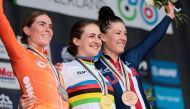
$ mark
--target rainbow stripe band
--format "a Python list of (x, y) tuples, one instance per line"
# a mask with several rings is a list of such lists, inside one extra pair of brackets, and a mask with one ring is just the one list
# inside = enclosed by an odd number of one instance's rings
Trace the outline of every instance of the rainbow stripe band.
[[(100, 101), (100, 99), (102, 95), (102, 93), (97, 93), (99, 92), (95, 93), (90, 93), (82, 94), (69, 98), (69, 100), (71, 107), (72, 107), (84, 104), (89, 103), (94, 103), (95, 102), (99, 103)], [(114, 103), (114, 96), (109, 94), (108, 95), (112, 100)]]

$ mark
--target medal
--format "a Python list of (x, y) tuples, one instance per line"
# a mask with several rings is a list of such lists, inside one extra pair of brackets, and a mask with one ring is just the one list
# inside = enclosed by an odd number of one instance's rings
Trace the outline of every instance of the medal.
[(114, 107), (114, 103), (111, 98), (106, 95), (108, 95), (108, 91), (107, 87), (106, 82), (103, 77), (100, 73), (100, 72), (97, 71), (99, 75), (99, 76), (101, 79), (100, 81), (97, 76), (84, 64), (80, 58), (76, 58), (76, 59), (85, 69), (86, 67), (86, 71), (87, 70), (95, 77), (98, 82), (98, 83), (100, 86), (101, 90), (103, 93), (103, 94), (100, 99), (100, 105), (101, 109), (113, 109)]
[(68, 101), (68, 97), (69, 98), (67, 93), (64, 87), (60, 85), (58, 87), (59, 96), (60, 95), (62, 99), (66, 101), (67, 99)]
[(126, 91), (124, 92), (123, 92), (122, 96), (122, 100), (125, 105), (129, 106), (133, 106), (137, 103), (138, 99), (137, 95), (132, 91)]
[(114, 106), (113, 101), (107, 96), (105, 95), (101, 97), (100, 100), (100, 105), (102, 109), (113, 109)]
[(49, 63), (50, 67), (51, 67), (57, 81), (58, 87), (58, 92), (62, 99), (64, 100), (68, 100), (68, 95), (65, 89), (61, 84), (61, 79), (59, 73), (53, 65), (49, 60), (50, 59), (48, 59), (42, 54), (34, 48), (31, 46), (29, 46), (26, 48), (31, 50), (40, 56)]
[(138, 99), (138, 96), (132, 91), (130, 91), (130, 83), (128, 74), (124, 64), (120, 59), (119, 57), (119, 60), (122, 67), (122, 74), (120, 74), (118, 70), (113, 66), (115, 65), (113, 65), (108, 61), (107, 60), (103, 55), (101, 58), (101, 59), (110, 69), (118, 78), (119, 79), (120, 79), (126, 89), (124, 89), (128, 91), (123, 92), (122, 97), (121, 97), (124, 104), (128, 106), (133, 106), (137, 103)]

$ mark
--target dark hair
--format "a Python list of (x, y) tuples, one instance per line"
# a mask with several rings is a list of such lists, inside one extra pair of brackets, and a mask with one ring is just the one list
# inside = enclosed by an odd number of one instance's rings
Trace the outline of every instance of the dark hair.
[(23, 29), (25, 26), (30, 27), (34, 22), (36, 18), (37, 17), (41, 15), (47, 15), (47, 16), (49, 15), (45, 12), (41, 11), (33, 11), (29, 13), (24, 17), (24, 20), (21, 28), (22, 34), (21, 42), (25, 44), (29, 44), (28, 43), (27, 41), (28, 37), (24, 32)]
[(101, 32), (103, 33), (107, 33), (107, 31), (110, 27), (110, 23), (113, 22), (113, 23), (116, 22), (122, 22), (124, 24), (123, 20), (119, 17), (115, 15), (111, 8), (107, 6), (104, 6), (100, 8), (99, 13), (98, 22), (100, 29)]
[(97, 21), (91, 20), (83, 20), (76, 22), (72, 27), (70, 32), (70, 36), (69, 45), (67, 49), (67, 50), (71, 55), (76, 56), (78, 52), (78, 47), (73, 43), (73, 39), (76, 38), (80, 39), (84, 31), (84, 29), (87, 25), (92, 24), (94, 24), (98, 26), (98, 25)]

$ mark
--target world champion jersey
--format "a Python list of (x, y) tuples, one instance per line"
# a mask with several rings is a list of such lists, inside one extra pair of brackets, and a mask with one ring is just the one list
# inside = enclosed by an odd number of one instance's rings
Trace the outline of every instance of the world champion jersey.
[[(100, 99), (102, 96), (103, 94), (100, 85), (94, 76), (76, 60), (74, 60), (72, 61), (67, 63), (63, 63), (62, 75), (64, 76), (64, 80), (67, 93), (68, 91), (70, 107), (73, 109), (101, 109), (100, 104)], [(88, 68), (93, 72), (100, 81), (101, 79), (97, 70), (95, 69), (94, 64), (94, 63), (86, 61), (83, 61)], [(106, 83), (108, 91), (108, 96), (110, 97), (114, 104), (115, 105), (114, 100), (113, 93), (113, 89), (110, 83), (102, 76), (103, 78)], [(115, 106), (114, 107), (113, 109), (115, 109)]]
[[(139, 64), (149, 51), (150, 52), (151, 49), (156, 46), (165, 35), (167, 29), (171, 21), (171, 18), (167, 16), (165, 16), (161, 22), (152, 30), (151, 30), (146, 38), (136, 46), (125, 51), (120, 57), (121, 61), (124, 63), (126, 68), (130, 68), (128, 70), (128, 74), (130, 83), (130, 87), (131, 91), (135, 92), (138, 97), (138, 102), (134, 105), (136, 106), (128, 106), (123, 103), (121, 98), (123, 93), (125, 90), (125, 88), (123, 84), (119, 78), (114, 74), (112, 70), (110, 70), (108, 66), (100, 59), (96, 62), (95, 61), (96, 68), (100, 70), (104, 77), (106, 77), (109, 82), (111, 83), (114, 90), (114, 94), (116, 107), (118, 109), (150, 109), (150, 107), (145, 95), (144, 90), (142, 84), (141, 78), (139, 73), (137, 73)], [(102, 54), (105, 56), (106, 60), (111, 62), (111, 56), (110, 58), (108, 53), (108, 55)]]
[[(2, 0), (0, 0), (0, 38), (2, 41), (8, 53), (13, 70), (21, 86), (22, 91), (26, 94), (30, 96), (34, 95), (38, 98), (39, 102), (37, 104), (34, 108), (37, 109), (68, 109), (68, 102), (64, 101), (60, 96), (58, 92), (58, 82), (51, 68), (49, 63), (38, 55), (32, 51), (25, 48), (18, 42), (17, 43), (16, 37), (10, 25), (3, 12), (2, 4)], [(42, 48), (36, 48), (39, 52), (43, 53), (43, 52)], [(61, 77), (62, 83), (63, 85), (63, 80)]]

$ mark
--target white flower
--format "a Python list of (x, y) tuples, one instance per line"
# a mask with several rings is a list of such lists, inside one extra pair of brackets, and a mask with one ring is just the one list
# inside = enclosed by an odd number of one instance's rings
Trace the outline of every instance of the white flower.
[(154, 5), (154, 0), (145, 0), (145, 3), (147, 7), (153, 7)]

